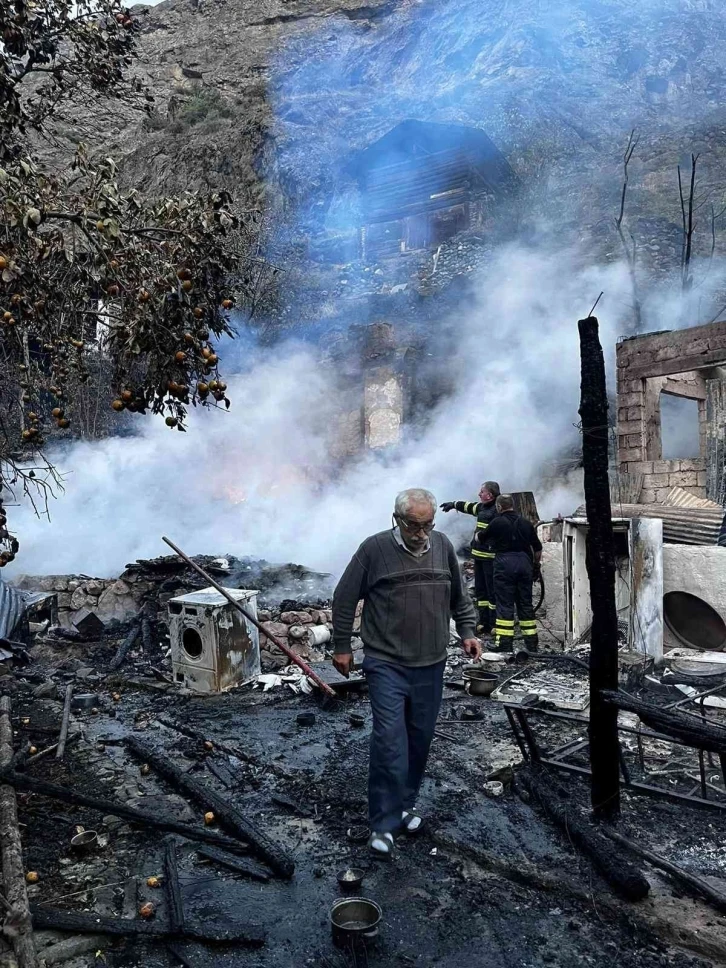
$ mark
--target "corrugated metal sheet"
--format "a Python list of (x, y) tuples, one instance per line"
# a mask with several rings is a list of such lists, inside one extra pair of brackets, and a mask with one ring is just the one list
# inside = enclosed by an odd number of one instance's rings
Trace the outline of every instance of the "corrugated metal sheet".
[(11, 638), (14, 630), (22, 618), (26, 608), (26, 603), (23, 594), (16, 589), (0, 579), (0, 638)]
[(678, 507), (701, 508), (717, 509), (723, 513), (723, 510), (719, 504), (707, 498), (699, 498), (680, 487), (674, 487), (666, 497), (663, 503), (669, 506)]
[[(663, 540), (668, 543), (710, 546), (717, 544), (724, 516), (723, 508), (698, 508), (676, 507), (660, 504), (620, 504), (612, 503), (612, 514), (614, 518), (633, 518), (637, 517), (658, 518), (663, 519)], [(584, 504), (575, 513), (574, 517), (586, 519), (586, 510)]]

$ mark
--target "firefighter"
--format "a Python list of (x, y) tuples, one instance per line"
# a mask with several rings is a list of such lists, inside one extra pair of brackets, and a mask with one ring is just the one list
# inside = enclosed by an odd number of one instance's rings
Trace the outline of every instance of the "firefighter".
[(446, 502), (440, 506), (445, 513), (453, 510), (475, 516), (477, 520), (476, 530), (471, 542), (471, 553), (474, 561), (475, 593), (478, 616), (477, 632), (483, 635), (490, 635), (495, 627), (495, 601), (493, 577), (494, 553), (489, 549), (486, 541), (487, 529), (497, 513), (495, 502), (500, 493), (499, 483), (493, 481), (485, 481), (479, 492), (479, 502)]
[(542, 545), (534, 527), (528, 520), (515, 512), (513, 498), (509, 495), (500, 495), (496, 500), (497, 516), (487, 530), (487, 545), (495, 554), (493, 576), (496, 610), (495, 639), (494, 651), (512, 651), (515, 625), (515, 605), (521, 632), (527, 651), (536, 651), (538, 644), (538, 635), (532, 600), (532, 586), (534, 574), (540, 567)]

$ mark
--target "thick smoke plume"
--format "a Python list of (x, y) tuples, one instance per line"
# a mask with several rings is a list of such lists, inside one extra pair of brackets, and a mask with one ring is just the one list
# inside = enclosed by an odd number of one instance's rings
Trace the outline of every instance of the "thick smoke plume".
[[(432, 489), (440, 499), (474, 498), (483, 478), (498, 478), (504, 490), (536, 490), (542, 517), (572, 510), (579, 496), (575, 488), (540, 491), (543, 467), (577, 439), (579, 370), (576, 318), (586, 314), (600, 288), (608, 291), (601, 316), (603, 345), (611, 350), (629, 308), (626, 275), (620, 266), (578, 269), (573, 253), (548, 254), (512, 247), (482, 274), (469, 313), (453, 321), (458, 333), (455, 354), (436, 363), (455, 372), (458, 390), (435, 411), (421, 437), (412, 434), (394, 455), (365, 455), (334, 477), (329, 445), (336, 409), (333, 372), (322, 370), (312, 349), (292, 344), (278, 348), (229, 381), (232, 411), (195, 414), (187, 434), (170, 431), (154, 418), (140, 421), (140, 436), (77, 444), (56, 457), (65, 476), (65, 493), (51, 505), (51, 522), (34, 518), (29, 508), (13, 514), (24, 543), (14, 572), (116, 574), (128, 560), (165, 553), (159, 536), (166, 532), (189, 552), (263, 556), (272, 561), (297, 561), (322, 570), (339, 571), (362, 537), (388, 526), (396, 491), (418, 484)], [(439, 526), (456, 530), (455, 516), (439, 515)]]
[[(591, 264), (587, 254), (550, 241), (572, 238), (580, 229), (576, 220), (566, 234), (539, 223), (537, 236), (549, 236), (548, 244), (510, 244), (475, 278), (471, 303), (440, 325), (456, 334), (435, 362), (455, 379), (456, 389), (419, 428), (410, 428), (398, 450), (383, 457), (368, 453), (341, 469), (331, 457), (331, 435), (338, 411), (334, 373), (320, 366), (316, 348), (292, 342), (261, 352), (229, 382), (232, 411), (194, 414), (187, 435), (168, 430), (157, 419), (138, 420), (138, 437), (77, 444), (53, 456), (65, 475), (65, 493), (50, 506), (51, 521), (35, 518), (30, 508), (12, 510), (12, 524), (22, 538), (21, 554), (7, 573), (83, 572), (100, 576), (116, 574), (128, 560), (166, 553), (159, 536), (168, 534), (190, 553), (253, 555), (338, 572), (363, 537), (388, 526), (396, 491), (409, 486), (427, 486), (442, 500), (474, 498), (482, 479), (497, 478), (504, 490), (534, 490), (542, 518), (571, 511), (581, 499), (576, 473), (551, 486), (546, 466), (578, 442), (579, 358), (576, 322), (605, 290), (598, 312), (613, 393), (614, 345), (619, 336), (632, 332), (632, 293), (625, 268), (609, 252), (606, 265)], [(619, 189), (618, 152), (632, 126), (658, 117), (676, 127), (705, 97), (688, 86), (676, 63), (667, 78), (668, 98), (649, 94), (641, 77), (657, 71), (659, 45), (692, 36), (691, 21), (701, 18), (704, 29), (719, 13), (677, 0), (606, 6), (585, 0), (550, 5), (482, 4), (477, 0), (453, 0), (445, 4), (402, 4), (370, 31), (345, 18), (332, 18), (318, 34), (298, 34), (293, 50), (281, 52), (272, 85), (278, 122), (275, 173), (295, 202), (292, 237), (304, 237), (323, 194), (335, 189), (341, 161), (406, 118), (483, 126), (515, 164), (520, 134), (528, 145), (546, 144), (551, 128), (574, 132), (566, 155), (582, 176), (576, 185), (553, 171), (546, 155), (539, 220), (577, 196), (576, 214), (602, 189), (603, 172), (614, 199)], [(646, 324), (659, 330), (704, 320), (705, 304), (695, 314), (660, 283)], [(654, 49), (642, 63), (625, 56), (648, 24)], [(342, 191), (343, 213), (336, 209), (336, 230), (354, 230), (356, 222)], [(437, 525), (463, 535), (468, 522), (441, 514)]]

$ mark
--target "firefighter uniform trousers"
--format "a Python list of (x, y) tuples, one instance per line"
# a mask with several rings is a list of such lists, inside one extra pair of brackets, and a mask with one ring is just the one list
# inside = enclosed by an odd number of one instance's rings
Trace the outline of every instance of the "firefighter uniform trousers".
[(484, 552), (472, 549), (472, 555), (474, 563), (474, 571), (476, 606), (478, 610), (478, 630), (485, 634), (490, 634), (494, 630), (496, 615), (496, 602), (494, 584), (494, 565), (495, 555), (491, 552)]
[(500, 647), (513, 644), (515, 629), (515, 608), (524, 642), (527, 647), (536, 648), (538, 643), (538, 636), (532, 598), (533, 564), (531, 556), (525, 551), (498, 552), (495, 557), (493, 573), (496, 607), (495, 642)]

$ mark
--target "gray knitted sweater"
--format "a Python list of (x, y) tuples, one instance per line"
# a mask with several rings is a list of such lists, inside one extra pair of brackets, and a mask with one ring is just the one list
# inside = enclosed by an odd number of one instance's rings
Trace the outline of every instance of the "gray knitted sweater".
[(350, 653), (353, 626), (358, 600), (364, 600), (361, 634), (367, 655), (412, 667), (432, 665), (445, 658), (448, 644), (450, 619), (454, 618), (459, 635), (463, 638), (474, 637), (476, 624), (474, 607), (464, 585), (458, 561), (452, 544), (444, 534), (435, 531), (430, 534), (430, 549), (420, 556), (411, 555), (399, 545), (390, 530), (371, 536), (363, 542), (346, 569), (335, 590), (333, 601), (334, 651), (338, 654)]

